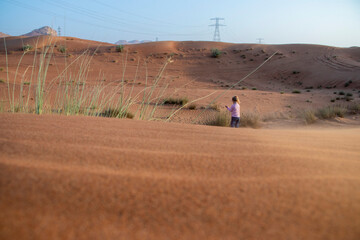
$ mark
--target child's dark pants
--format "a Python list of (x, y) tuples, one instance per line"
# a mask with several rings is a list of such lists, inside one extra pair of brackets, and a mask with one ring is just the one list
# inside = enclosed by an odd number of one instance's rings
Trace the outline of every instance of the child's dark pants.
[(240, 118), (241, 117), (232, 117), (231, 120), (231, 127), (238, 128), (239, 128)]

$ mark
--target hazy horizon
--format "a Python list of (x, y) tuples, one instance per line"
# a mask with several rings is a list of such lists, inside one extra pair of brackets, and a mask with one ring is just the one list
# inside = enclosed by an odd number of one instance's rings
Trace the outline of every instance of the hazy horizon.
[(46, 0), (35, 0), (30, 3), (24, 0), (0, 0), (0, 32), (15, 36), (24, 34), (44, 26), (49, 26), (56, 30), (61, 27), (61, 36), (69, 36), (98, 41), (113, 43), (120, 40), (138, 40), (165, 41), (169, 40), (178, 41), (212, 41), (214, 36), (214, 23), (211, 19), (216, 17), (225, 18), (219, 22), (225, 26), (220, 27), (221, 42), (242, 43), (258, 43), (261, 37), (263, 44), (316, 44), (343, 47), (359, 46), (360, 32), (360, 2), (355, 0), (319, 0), (287, 1), (283, 0), (267, 1), (263, 0), (245, 1), (228, 0), (220, 3), (214, 0), (184, 1), (167, 1), (161, 0), (147, 1), (143, 0), (127, 2), (91, 0), (87, 1), (81, 0), (74, 2), (63, 0), (54, 1)]

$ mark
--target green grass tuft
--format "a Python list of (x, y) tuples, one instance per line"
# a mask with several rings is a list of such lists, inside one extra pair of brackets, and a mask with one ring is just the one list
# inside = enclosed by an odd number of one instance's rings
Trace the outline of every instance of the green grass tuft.
[(220, 57), (222, 53), (219, 49), (214, 48), (212, 49), (211, 50), (211, 56), (214, 58), (219, 58)]
[(124, 46), (122, 45), (117, 45), (116, 47), (116, 51), (119, 52), (123, 52), (124, 48)]

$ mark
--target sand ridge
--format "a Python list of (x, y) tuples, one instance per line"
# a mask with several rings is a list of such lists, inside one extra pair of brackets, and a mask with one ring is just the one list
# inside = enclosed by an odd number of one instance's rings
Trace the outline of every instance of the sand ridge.
[(0, 238), (5, 239), (235, 239), (358, 239), (360, 222), (360, 161), (359, 128), (349, 129), (265, 129), (259, 130), (226, 128), (170, 123), (95, 118), (91, 117), (70, 117), (46, 115), (42, 116), (18, 114), (0, 114), (0, 139), (1, 143), (0, 168)]

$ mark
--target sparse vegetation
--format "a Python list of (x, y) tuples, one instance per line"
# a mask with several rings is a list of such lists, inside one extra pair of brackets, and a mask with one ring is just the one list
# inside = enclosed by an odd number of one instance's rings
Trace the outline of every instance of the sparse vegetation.
[(222, 111), (217, 113), (213, 116), (213, 117), (205, 122), (205, 125), (215, 126), (219, 126), (228, 127), (230, 126), (231, 116), (228, 112)]
[(304, 120), (306, 124), (312, 124), (316, 122), (317, 118), (314, 111), (312, 110), (307, 110), (303, 111), (301, 115)]
[(340, 90), (339, 95), (345, 95), (345, 92), (341, 91)]
[(66, 52), (66, 47), (64, 46), (60, 46), (58, 49), (59, 52), (64, 53)]
[(116, 51), (119, 52), (123, 52), (124, 48), (124, 46), (122, 45), (117, 45), (116, 47)]
[(326, 106), (328, 107), (324, 107), (317, 110), (316, 115), (318, 118), (323, 119), (331, 119), (337, 117), (344, 117), (345, 113), (346, 115), (347, 110), (346, 108), (339, 106)]
[(4, 70), (1, 66), (0, 68), (0, 72), (2, 72)]
[(99, 115), (103, 117), (116, 118), (126, 118), (133, 119), (134, 117), (134, 116), (131, 112), (122, 110), (123, 109), (117, 109), (110, 108), (106, 109)]
[(220, 57), (222, 53), (219, 49), (214, 48), (212, 49), (211, 50), (211, 56), (214, 58), (219, 58)]
[(352, 80), (347, 81), (344, 85), (346, 87), (350, 86), (350, 85), (352, 82)]
[(280, 94), (284, 94), (284, 91), (281, 91)]
[(299, 90), (293, 90), (292, 93), (296, 94), (300, 94), (302, 92)]
[(219, 104), (215, 103), (212, 103), (211, 106), (210, 104), (208, 108), (211, 110), (220, 111), (220, 107)]
[(253, 87), (252, 90), (257, 90), (257, 88), (255, 87)]
[(347, 106), (347, 108), (349, 113), (352, 114), (360, 114), (360, 103), (354, 103)]
[(4, 79), (0, 79), (0, 83), (5, 83), (5, 80)]
[(27, 44), (23, 46), (23, 51), (26, 52), (32, 50), (33, 48), (31, 45)]
[(242, 113), (240, 119), (240, 125), (244, 127), (260, 128), (261, 126), (261, 120), (260, 116), (256, 113)]
[(193, 110), (195, 110), (197, 107), (198, 106), (194, 103), (190, 104), (188, 107), (188, 109)]
[(168, 97), (170, 98), (166, 98), (163, 100), (163, 104), (168, 105), (180, 105), (182, 106), (188, 103), (189, 102), (188, 98), (184, 97), (180, 98), (176, 98)]

